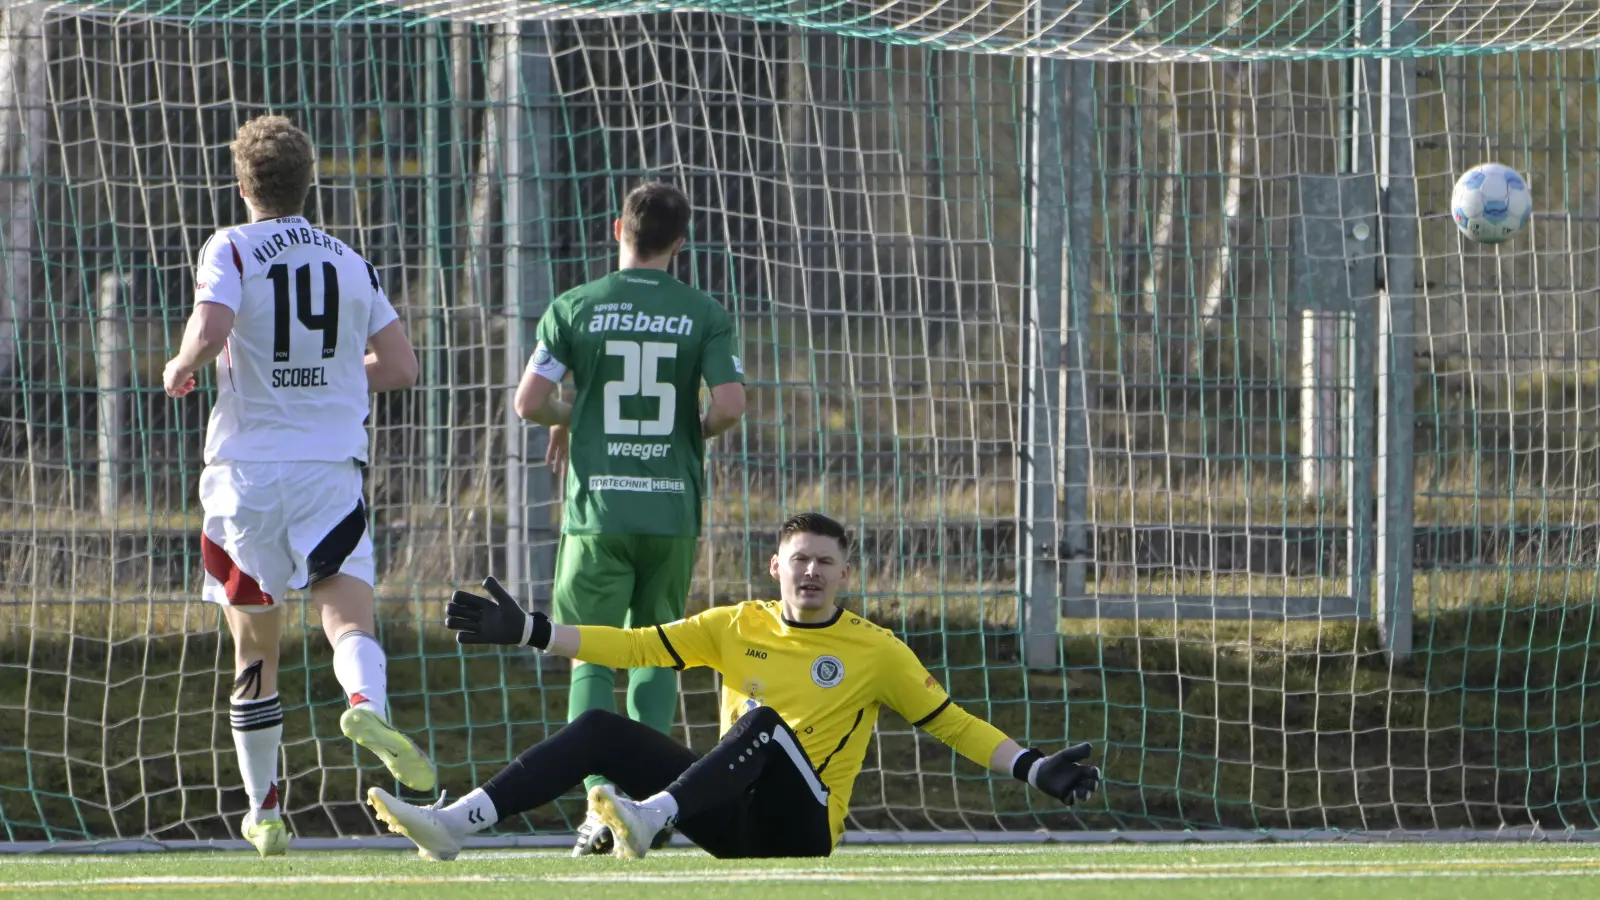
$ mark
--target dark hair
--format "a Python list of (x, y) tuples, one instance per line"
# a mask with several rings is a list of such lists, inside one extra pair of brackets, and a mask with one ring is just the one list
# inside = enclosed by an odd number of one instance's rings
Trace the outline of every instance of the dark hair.
[(778, 542), (780, 546), (795, 534), (813, 534), (836, 539), (848, 558), (853, 546), (850, 537), (842, 524), (820, 513), (806, 512), (791, 516), (781, 527), (778, 534)]
[(623, 241), (637, 254), (646, 258), (658, 257), (672, 249), (676, 242), (687, 236), (691, 214), (691, 208), (687, 197), (675, 186), (665, 182), (646, 182), (634, 188), (624, 199), (621, 216)]
[(316, 159), (313, 146), (308, 136), (283, 116), (271, 115), (251, 119), (241, 126), (231, 146), (236, 174), (244, 193), (261, 214), (275, 216), (296, 215), (301, 212), (312, 183)]

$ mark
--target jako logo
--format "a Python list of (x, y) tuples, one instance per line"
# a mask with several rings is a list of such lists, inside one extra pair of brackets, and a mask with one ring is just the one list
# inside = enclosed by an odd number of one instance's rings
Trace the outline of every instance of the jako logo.
[(760, 659), (767, 659), (767, 652), (751, 648), (747, 648), (746, 655), (748, 657), (752, 657)]

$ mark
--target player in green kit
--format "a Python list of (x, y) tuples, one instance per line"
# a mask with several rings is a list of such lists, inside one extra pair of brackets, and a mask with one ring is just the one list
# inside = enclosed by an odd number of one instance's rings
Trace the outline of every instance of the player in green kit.
[[(618, 271), (564, 293), (553, 302), (538, 326), (537, 345), (515, 395), (518, 415), (551, 428), (550, 464), (558, 470), (566, 463), (566, 499), (552, 595), (555, 623), (640, 628), (683, 618), (700, 534), (705, 441), (737, 425), (744, 412), (743, 376), (728, 314), (710, 296), (675, 279), (667, 270), (688, 234), (691, 211), (686, 195), (670, 184), (650, 181), (629, 192), (613, 229), (620, 246)], [(670, 730), (677, 706), (677, 673), (669, 668), (631, 668), (628, 678), (628, 717), (666, 733)], [(608, 667), (574, 662), (569, 699), (569, 722), (588, 710), (614, 711), (614, 671)], [(573, 856), (610, 852), (612, 836), (592, 809), (579, 829)], [(558, 385), (570, 373), (577, 392), (570, 404), (558, 398)], [(710, 388), (710, 408), (700, 413), (701, 381)], [(591, 777), (586, 789), (604, 780)]]

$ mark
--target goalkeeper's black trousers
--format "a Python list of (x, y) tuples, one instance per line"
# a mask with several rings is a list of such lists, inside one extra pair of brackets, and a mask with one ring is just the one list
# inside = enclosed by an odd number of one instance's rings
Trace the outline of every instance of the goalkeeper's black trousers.
[(679, 805), (677, 831), (717, 858), (807, 857), (828, 856), (833, 848), (826, 791), (792, 730), (771, 707), (758, 707), (745, 714), (704, 757), (650, 727), (614, 713), (588, 710), (554, 735), (528, 749), (482, 787), (502, 820), (556, 800), (591, 775), (602, 776), (637, 801), (667, 789)]

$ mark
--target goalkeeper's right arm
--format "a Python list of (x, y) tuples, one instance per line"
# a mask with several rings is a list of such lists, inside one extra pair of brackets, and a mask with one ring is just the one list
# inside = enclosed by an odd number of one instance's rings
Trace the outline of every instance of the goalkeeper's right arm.
[(494, 577), (490, 575), (483, 584), (491, 596), (487, 598), (461, 590), (455, 591), (447, 608), (447, 627), (457, 632), (457, 643), (527, 646), (556, 655), (615, 668), (656, 667), (684, 668), (684, 664), (658, 627), (651, 629), (620, 629), (601, 626), (569, 626), (552, 623), (544, 613), (525, 611)]

